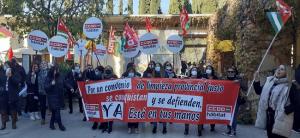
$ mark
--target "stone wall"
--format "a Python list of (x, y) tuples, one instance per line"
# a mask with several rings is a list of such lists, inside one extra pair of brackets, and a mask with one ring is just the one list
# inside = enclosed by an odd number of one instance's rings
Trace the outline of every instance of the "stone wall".
[[(251, 81), (253, 74), (257, 69), (259, 64), (264, 54), (275, 34), (271, 25), (266, 16), (266, 11), (274, 11), (276, 10), (274, 1), (266, 0), (228, 0), (224, 7), (219, 10), (210, 22), (210, 28), (208, 40), (208, 59), (219, 69), (220, 56), (220, 52), (214, 50), (214, 46), (221, 40), (233, 40), (235, 47), (235, 57), (231, 59), (225, 59), (228, 60), (235, 60), (236, 65), (241, 73), (244, 74), (244, 79)], [(270, 74), (270, 71), (275, 68), (280, 64), (291, 65), (291, 51), (292, 45), (296, 43), (296, 33), (297, 19), (294, 20), (290, 19), (278, 36), (267, 57), (261, 68), (262, 78)], [(242, 115), (243, 122), (250, 123), (255, 119), (256, 108), (257, 106), (258, 97), (252, 92), (248, 98), (248, 102), (242, 110), (244, 110)], [(300, 35), (298, 35), (298, 46), (297, 51), (299, 52), (297, 56), (299, 63), (300, 52), (299, 48), (300, 40)], [(285, 0), (291, 5), (295, 5), (295, 0)], [(298, 10), (297, 14), (299, 14), (299, 7), (294, 9)], [(251, 118), (244, 118), (249, 116)]]

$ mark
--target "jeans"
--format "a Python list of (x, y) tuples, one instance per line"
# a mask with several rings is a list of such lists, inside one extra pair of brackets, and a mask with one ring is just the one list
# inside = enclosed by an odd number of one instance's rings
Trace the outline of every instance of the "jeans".
[(237, 121), (238, 113), (240, 105), (238, 102), (236, 104), (234, 113), (233, 117), (233, 121), (231, 126), (229, 125), (227, 126), (229, 130), (230, 131), (234, 131), (235, 133), (237, 126)]
[(46, 95), (39, 95), (39, 99), (41, 112), (41, 116), (44, 121), (45, 119), (47, 106), (46, 108)]
[[(166, 122), (161, 123), (163, 124), (163, 128), (166, 128), (167, 124)], [(156, 127), (157, 129), (157, 122), (153, 122), (153, 127)]]

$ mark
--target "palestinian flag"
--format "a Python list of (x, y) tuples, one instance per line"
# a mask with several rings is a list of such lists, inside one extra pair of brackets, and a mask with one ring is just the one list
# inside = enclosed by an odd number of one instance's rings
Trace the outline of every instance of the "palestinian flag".
[(3, 38), (12, 37), (12, 33), (5, 27), (3, 26), (1, 27), (0, 28), (0, 38)]
[(284, 25), (288, 20), (291, 17), (292, 13), (291, 8), (282, 0), (276, 0), (277, 10), (279, 11), (275, 12), (267, 12), (267, 16), (271, 23), (276, 33), (280, 32), (280, 31)]

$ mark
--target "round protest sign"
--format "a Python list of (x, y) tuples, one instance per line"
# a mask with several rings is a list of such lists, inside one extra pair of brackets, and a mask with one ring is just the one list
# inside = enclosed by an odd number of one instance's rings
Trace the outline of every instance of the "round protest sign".
[(182, 37), (181, 37), (178, 35), (172, 35), (168, 37), (167, 42), (167, 49), (172, 52), (175, 53), (179, 53), (180, 51), (181, 49), (182, 51), (183, 45), (183, 41)]
[(93, 56), (96, 58), (101, 59), (105, 59), (106, 55), (107, 55), (107, 51), (105, 47), (101, 44), (97, 44), (99, 45), (96, 45), (96, 47), (93, 52)]
[(68, 43), (67, 39), (63, 38), (65, 37), (59, 36), (53, 36), (49, 41), (49, 43), (48, 50), (51, 55), (55, 57), (62, 57), (66, 55), (68, 51)]
[(139, 51), (138, 46), (138, 40), (132, 39), (128, 39), (130, 40), (127, 40), (122, 52), (123, 56), (126, 58), (132, 58), (138, 55)]
[(47, 45), (48, 41), (48, 36), (43, 32), (39, 30), (35, 30), (31, 32), (30, 32), (28, 36), (27, 41), (28, 45), (32, 47), (34, 49), (32, 50), (36, 50), (38, 51), (42, 50), (46, 48), (48, 44)]
[(88, 38), (93, 39), (98, 38), (101, 33), (102, 33), (103, 27), (102, 21), (98, 18), (94, 17), (89, 17), (91, 18), (88, 18), (85, 22), (83, 26), (83, 32)]
[(76, 43), (76, 45), (74, 47), (75, 53), (80, 56), (82, 56), (86, 55), (88, 51), (85, 47), (85, 46), (87, 42), (87, 41), (83, 39), (79, 39)]
[(144, 34), (144, 35), (140, 37), (139, 42), (139, 47), (140, 51), (146, 54), (152, 54), (156, 53), (159, 48), (160, 45), (159, 44), (158, 37), (155, 35), (151, 33), (148, 33)]

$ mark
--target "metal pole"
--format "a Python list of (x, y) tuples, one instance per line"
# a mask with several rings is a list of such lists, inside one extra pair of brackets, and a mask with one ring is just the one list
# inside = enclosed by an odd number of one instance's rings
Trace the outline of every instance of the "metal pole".
[[(280, 32), (277, 32), (270, 44), (267, 50), (264, 55), (262, 60), (259, 65), (259, 66), (256, 72), (259, 72), (262, 65), (268, 53), (276, 39), (279, 33)], [(256, 78), (256, 76), (254, 76), (254, 77), (249, 88), (248, 89), (247, 95), (248, 97), (251, 91), (251, 89)]]

